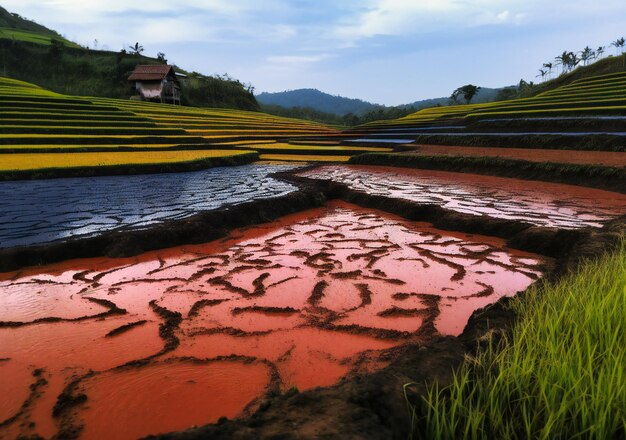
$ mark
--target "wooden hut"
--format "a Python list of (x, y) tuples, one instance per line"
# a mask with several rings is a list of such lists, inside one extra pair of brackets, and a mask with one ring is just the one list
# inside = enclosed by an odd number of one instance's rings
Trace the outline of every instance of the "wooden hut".
[(138, 93), (138, 98), (142, 100), (180, 105), (181, 103), (181, 86), (176, 73), (171, 65), (137, 65), (135, 69), (127, 79), (134, 84), (135, 89)]

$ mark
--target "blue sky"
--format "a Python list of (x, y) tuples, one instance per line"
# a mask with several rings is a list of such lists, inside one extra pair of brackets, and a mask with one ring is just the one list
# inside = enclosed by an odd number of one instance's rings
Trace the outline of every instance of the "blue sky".
[(521, 79), (534, 80), (543, 62), (551, 61), (564, 50), (578, 51), (587, 45), (596, 48), (626, 34), (626, 0), (370, 0), (159, 0), (141, 1), (119, 0), (0, 0), (3, 7), (54, 29), (78, 43), (94, 47), (94, 40), (98, 40), (98, 47), (116, 50), (139, 41), (148, 56), (163, 51), (171, 63), (206, 74), (225, 73), (255, 86), (257, 92), (309, 88), (389, 105), (408, 103), (420, 99), (447, 96), (457, 87), (469, 83), (490, 87), (514, 84)]

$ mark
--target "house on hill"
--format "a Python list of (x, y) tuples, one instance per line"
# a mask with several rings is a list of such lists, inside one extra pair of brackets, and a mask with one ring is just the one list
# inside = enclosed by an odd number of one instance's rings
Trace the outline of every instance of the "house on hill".
[(175, 73), (174, 68), (170, 65), (137, 65), (135, 69), (128, 78), (129, 82), (134, 83), (134, 87), (138, 94), (135, 99), (179, 105), (181, 104), (181, 85), (179, 79), (179, 75)]

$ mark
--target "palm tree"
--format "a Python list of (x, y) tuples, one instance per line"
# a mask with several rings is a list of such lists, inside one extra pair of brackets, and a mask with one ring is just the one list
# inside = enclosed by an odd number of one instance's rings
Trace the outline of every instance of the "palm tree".
[(539, 77), (541, 77), (542, 80), (544, 80), (546, 75), (548, 74), (548, 71), (543, 69), (539, 69), (540, 74), (536, 76)]
[(612, 46), (616, 48), (616, 54), (623, 53), (623, 49), (626, 42), (626, 41), (623, 36), (622, 38), (617, 39), (611, 43)]
[(580, 53), (580, 60), (584, 63), (582, 64), (586, 66), (590, 60), (592, 60), (595, 54), (595, 52), (588, 46), (586, 46)]
[(581, 60), (582, 59), (578, 58), (577, 54), (573, 52), (570, 52), (569, 54), (570, 56), (569, 71), (571, 71), (576, 67), (577, 67)]
[(136, 55), (140, 55), (144, 50), (143, 46), (141, 46), (137, 41), (134, 46), (129, 46), (129, 50), (130, 49), (132, 54)]
[(571, 52), (563, 51), (563, 53), (559, 56), (555, 58), (556, 64), (557, 65), (561, 65), (562, 67), (562, 74), (566, 72), (568, 70), (571, 63)]
[(596, 58), (598, 59), (602, 58), (603, 53), (604, 54), (606, 48), (605, 46), (601, 46), (597, 48), (595, 52), (596, 54)]
[(542, 67), (548, 70), (548, 76), (550, 79), (552, 72), (554, 66), (553, 63), (549, 62), (550, 63), (544, 63)]

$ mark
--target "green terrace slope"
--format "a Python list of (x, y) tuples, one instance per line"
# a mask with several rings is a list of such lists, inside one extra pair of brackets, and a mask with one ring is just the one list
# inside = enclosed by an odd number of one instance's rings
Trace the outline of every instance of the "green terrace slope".
[(79, 45), (63, 38), (59, 36), (46, 35), (36, 32), (22, 30), (3, 27), (0, 27), (0, 39), (1, 39), (31, 43), (46, 45), (48, 46), (53, 44), (53, 41), (57, 41), (65, 46), (75, 48), (79, 48)]
[(390, 149), (361, 147), (290, 145), (286, 140), (312, 136), (319, 137), (337, 136), (338, 132), (331, 128), (312, 122), (273, 116), (258, 112), (227, 109), (214, 109), (176, 106), (117, 99), (67, 96), (52, 92), (32, 84), (13, 79), (0, 77), (0, 153), (11, 154), (105, 152), (185, 150), (232, 150), (234, 155), (244, 151), (257, 151), (274, 159), (282, 159), (278, 155), (285, 155), (284, 159), (296, 160), (314, 156), (329, 160), (341, 155), (343, 161), (352, 155), (371, 151), (384, 152)]
[(626, 72), (620, 72), (579, 79), (567, 85), (555, 88), (531, 97), (491, 103), (429, 108), (396, 120), (374, 122), (346, 132), (345, 136), (379, 139), (395, 139), (424, 144), (483, 146), (582, 149), (592, 150), (625, 151), (626, 91)]

